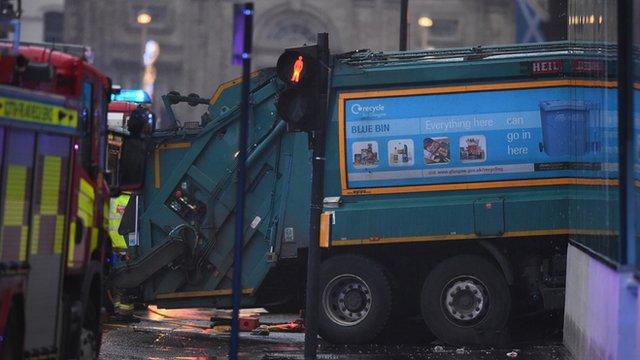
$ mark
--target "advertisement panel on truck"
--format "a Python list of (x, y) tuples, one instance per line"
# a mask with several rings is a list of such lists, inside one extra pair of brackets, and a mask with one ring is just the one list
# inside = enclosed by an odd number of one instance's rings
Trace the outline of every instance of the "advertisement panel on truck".
[(559, 81), (554, 88), (550, 84), (528, 83), (503, 84), (350, 93), (342, 93), (341, 100), (342, 109), (340, 118), (343, 192), (347, 193), (353, 189), (366, 189), (375, 193), (377, 188), (384, 188), (386, 192), (405, 192), (409, 186), (420, 186), (529, 179), (575, 178), (579, 169), (581, 177), (608, 178), (616, 171), (615, 160), (603, 162), (601, 158), (604, 147), (616, 145), (615, 89), (603, 90), (604, 83), (596, 87), (572, 86), (569, 81)]

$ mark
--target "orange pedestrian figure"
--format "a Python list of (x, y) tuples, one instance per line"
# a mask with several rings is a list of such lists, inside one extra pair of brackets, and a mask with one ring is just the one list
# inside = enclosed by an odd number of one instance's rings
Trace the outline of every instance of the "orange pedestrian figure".
[(300, 55), (294, 64), (293, 73), (291, 79), (292, 82), (297, 83), (300, 81), (300, 75), (303, 69), (304, 64), (303, 63), (303, 57), (301, 56)]

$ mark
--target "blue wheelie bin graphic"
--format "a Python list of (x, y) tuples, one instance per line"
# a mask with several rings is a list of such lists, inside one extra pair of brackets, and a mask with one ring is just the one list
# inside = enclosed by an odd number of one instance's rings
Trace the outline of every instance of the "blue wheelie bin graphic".
[(540, 103), (541, 124), (543, 137), (543, 142), (539, 144), (540, 150), (553, 157), (571, 155), (582, 155), (588, 152), (590, 148), (589, 130), (590, 128), (590, 102), (580, 101), (552, 100), (550, 101), (544, 101)]

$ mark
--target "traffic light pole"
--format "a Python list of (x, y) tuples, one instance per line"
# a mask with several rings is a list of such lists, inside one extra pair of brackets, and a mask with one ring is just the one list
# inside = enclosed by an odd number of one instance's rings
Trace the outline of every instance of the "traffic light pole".
[(239, 337), (239, 310), (241, 302), (242, 291), (241, 276), (241, 258), (243, 243), (244, 215), (246, 179), (247, 138), (250, 113), (249, 95), (250, 89), (251, 56), (252, 46), (252, 27), (253, 3), (245, 3), (242, 9), (244, 20), (244, 33), (242, 59), (242, 73), (241, 102), (240, 106), (241, 116), (238, 143), (237, 188), (235, 215), (235, 234), (234, 251), (233, 274), (232, 311), (231, 331), (229, 353), (229, 358), (232, 360), (237, 360)]
[(407, 51), (407, 43), (408, 21), (408, 0), (401, 0), (400, 18), (399, 45), (399, 51)]
[(329, 48), (327, 33), (319, 33), (317, 38), (318, 60), (318, 98), (315, 123), (317, 127), (311, 134), (310, 139), (312, 143), (312, 177), (310, 219), (310, 228), (307, 265), (306, 303), (305, 322), (305, 359), (317, 359), (319, 303), (320, 297), (319, 290), (319, 278), (320, 256), (319, 239), (320, 217), (323, 207), (323, 196), (324, 178), (327, 116)]

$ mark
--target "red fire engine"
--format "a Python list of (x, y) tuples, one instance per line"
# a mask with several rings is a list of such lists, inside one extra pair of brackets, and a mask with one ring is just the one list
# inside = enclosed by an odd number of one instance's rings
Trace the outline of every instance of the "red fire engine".
[(106, 174), (107, 108), (111, 89), (110, 80), (86, 60), (87, 48), (74, 46), (21, 44), (17, 50), (8, 43), (0, 43), (0, 340), (0, 358), (97, 358), (101, 331), (100, 318), (102, 279), (105, 249), (109, 245), (106, 216), (109, 197)]

